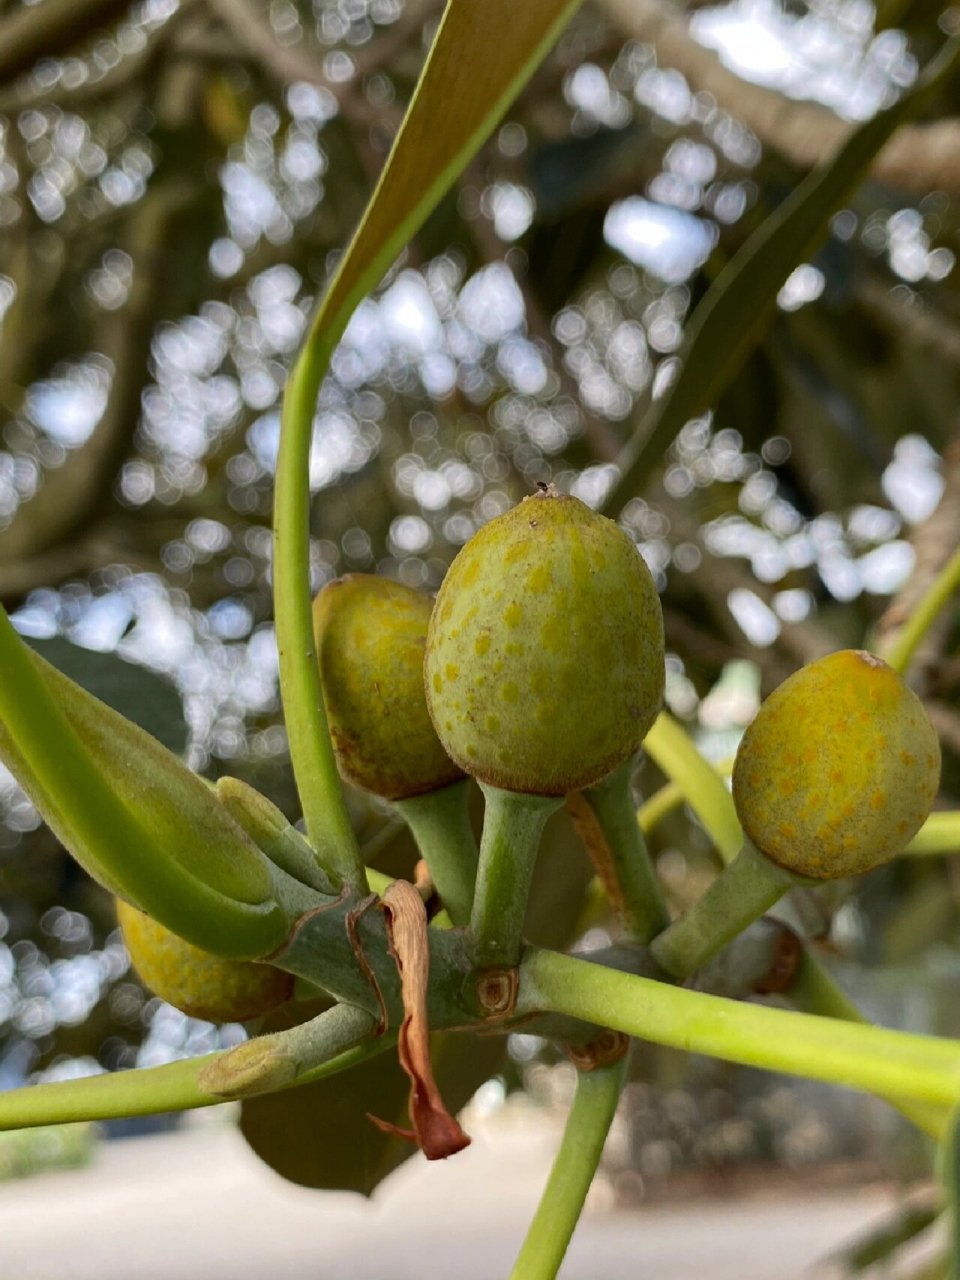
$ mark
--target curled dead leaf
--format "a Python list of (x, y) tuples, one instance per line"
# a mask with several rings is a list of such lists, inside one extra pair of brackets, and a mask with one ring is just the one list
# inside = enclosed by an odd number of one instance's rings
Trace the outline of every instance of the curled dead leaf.
[(413, 1130), (405, 1130), (371, 1115), (370, 1119), (381, 1129), (417, 1143), (429, 1160), (444, 1159), (469, 1145), (470, 1139), (444, 1105), (434, 1078), (430, 1056), (428, 1012), (429, 952), (427, 915), (423, 901), (415, 886), (405, 881), (395, 881), (389, 886), (382, 900), (390, 946), (400, 974), (404, 1018), (399, 1032), (398, 1047), (400, 1063), (411, 1081), (409, 1107)]

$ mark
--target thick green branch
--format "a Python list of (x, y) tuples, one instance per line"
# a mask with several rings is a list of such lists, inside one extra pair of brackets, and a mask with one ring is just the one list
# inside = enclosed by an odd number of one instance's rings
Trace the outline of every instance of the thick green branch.
[(643, 1039), (752, 1066), (866, 1090), (882, 1095), (920, 1099), (952, 1106), (960, 1097), (960, 1042), (866, 1026), (734, 1002), (615, 971), (575, 958), (529, 949), (522, 963), (518, 1012), (552, 1011), (593, 1022)]
[[(64, 1123), (149, 1115), (194, 1109), (223, 1104), (224, 1098), (200, 1086), (199, 1076), (232, 1051), (222, 1052), (151, 1068), (137, 1069), (17, 1089), (0, 1094), (0, 1131)], [(341, 1072), (392, 1047), (395, 1038), (385, 1037), (355, 1047), (310, 1070), (285, 1086), (295, 1088)]]

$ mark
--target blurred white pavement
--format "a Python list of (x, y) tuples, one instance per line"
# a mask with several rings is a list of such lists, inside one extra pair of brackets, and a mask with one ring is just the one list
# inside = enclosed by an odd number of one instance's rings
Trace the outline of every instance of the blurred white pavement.
[[(474, 1145), (450, 1161), (429, 1165), (417, 1155), (389, 1179), (371, 1203), (347, 1194), (321, 1194), (288, 1185), (261, 1164), (230, 1125), (205, 1126), (174, 1134), (102, 1143), (94, 1164), (82, 1171), (43, 1174), (24, 1181), (0, 1184), (0, 1280), (441, 1280), (505, 1280), (543, 1186), (560, 1132), (559, 1123), (530, 1108), (507, 1107), (479, 1122), (471, 1120)], [(601, 1194), (585, 1213), (561, 1273), (562, 1280), (749, 1280), (798, 1280), (830, 1252), (879, 1219), (894, 1201), (888, 1188), (833, 1190), (652, 1206), (626, 1212), (611, 1211)]]

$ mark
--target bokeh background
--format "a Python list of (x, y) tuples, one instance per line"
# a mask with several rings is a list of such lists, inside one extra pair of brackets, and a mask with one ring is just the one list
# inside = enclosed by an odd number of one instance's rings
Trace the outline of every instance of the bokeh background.
[[(361, 212), (400, 120), (439, 15), (436, 0), (0, 0), (0, 596), (22, 634), (64, 669), (148, 727), (208, 776), (240, 775), (299, 818), (279, 702), (271, 596), (271, 501), (283, 384), (312, 308)], [(722, 5), (597, 0), (581, 10), (498, 130), (349, 327), (320, 395), (311, 460), (313, 588), (344, 572), (377, 572), (432, 592), (470, 534), (545, 480), (596, 505), (613, 482), (612, 459), (671, 375), (690, 312), (727, 260), (849, 128), (897, 98), (941, 42), (940, 6), (925, 0), (739, 0)], [(813, 258), (781, 284), (775, 320), (713, 411), (689, 423), (642, 490), (617, 514), (657, 576), (668, 644), (667, 703), (714, 761), (729, 758), (760, 697), (799, 665), (901, 617), (960, 538), (960, 276), (955, 269), (960, 223), (960, 86), (952, 83), (930, 104), (907, 143), (883, 153)], [(247, 1032), (190, 1020), (146, 993), (130, 970), (108, 899), (59, 848), (9, 774), (0, 769), (0, 1086), (163, 1062), (237, 1042)], [(649, 1049), (628, 1092), (630, 1135), (617, 1156), (617, 1187), (629, 1200), (683, 1170), (856, 1161), (882, 1172), (916, 1172), (923, 1155), (882, 1106)], [(822, 896), (817, 930), (852, 995), (888, 1024), (957, 1032), (960, 884), (954, 858), (904, 862)], [(944, 803), (960, 789), (957, 617), (948, 611), (926, 639), (915, 676), (944, 742)], [(716, 866), (706, 837), (680, 808), (653, 833), (658, 867), (676, 904), (696, 895)], [(540, 1041), (516, 1036), (484, 1099), (490, 1107), (521, 1082), (544, 1103), (563, 1105), (570, 1080)], [(414, 851), (384, 808), (354, 792), (350, 809), (372, 859), (409, 871)], [(0, 1147), (0, 1174), (76, 1155), (67, 1137), (57, 1145)], [(587, 876), (569, 830), (556, 832), (574, 875)], [(646, 791), (664, 781), (647, 765)]]

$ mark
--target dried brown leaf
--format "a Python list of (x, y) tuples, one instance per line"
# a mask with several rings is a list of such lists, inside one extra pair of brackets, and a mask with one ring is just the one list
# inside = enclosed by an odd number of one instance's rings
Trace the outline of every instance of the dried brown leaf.
[(430, 1056), (428, 1011), (429, 953), (427, 914), (421, 895), (411, 883), (397, 880), (389, 886), (382, 901), (391, 948), (400, 974), (404, 1017), (398, 1037), (398, 1050), (401, 1065), (411, 1081), (409, 1108), (413, 1130), (408, 1131), (372, 1116), (371, 1120), (381, 1129), (416, 1142), (429, 1160), (444, 1159), (469, 1145), (470, 1139), (444, 1105), (434, 1078)]

